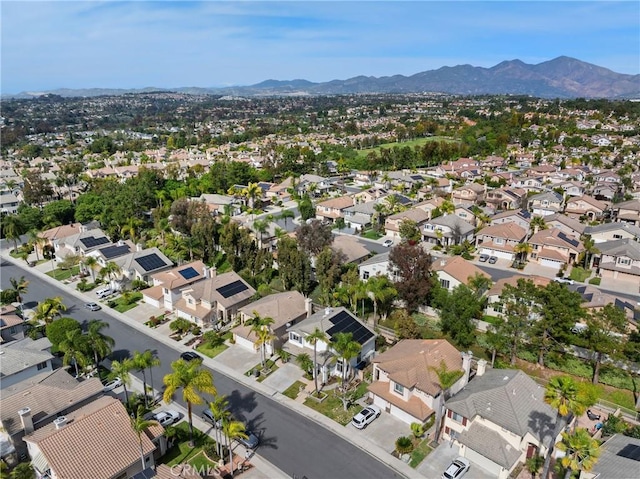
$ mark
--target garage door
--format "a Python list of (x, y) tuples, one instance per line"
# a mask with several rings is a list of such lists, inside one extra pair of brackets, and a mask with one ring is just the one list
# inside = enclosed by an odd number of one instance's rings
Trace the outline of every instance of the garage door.
[(482, 248), (480, 251), (481, 254), (485, 254), (491, 256), (495, 256), (502, 259), (512, 260), (513, 259), (513, 255), (512, 254), (508, 252), (498, 251), (488, 248)]
[(542, 266), (551, 267), (556, 269), (560, 269), (563, 263), (546, 259), (542, 259), (541, 258), (540, 263)]
[(475, 465), (479, 466), (493, 474), (497, 477), (501, 471), (501, 466), (497, 464), (476, 452), (467, 447), (465, 450), (465, 457), (471, 461), (471, 471), (473, 471), (474, 464)]

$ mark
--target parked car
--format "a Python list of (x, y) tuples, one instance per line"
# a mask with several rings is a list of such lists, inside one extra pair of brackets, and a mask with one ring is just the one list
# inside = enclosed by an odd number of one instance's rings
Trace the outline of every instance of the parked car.
[(116, 378), (105, 383), (104, 382), (103, 392), (106, 392), (111, 391), (115, 389), (123, 384), (121, 378), (117, 377)]
[(202, 414), (202, 416), (201, 416), (204, 421), (209, 423), (213, 425), (217, 428), (221, 428), (222, 425), (220, 420), (216, 422), (213, 414), (211, 410), (209, 409), (205, 409)]
[(382, 243), (384, 247), (390, 247), (394, 244), (393, 240), (389, 239), (387, 239)]
[(189, 361), (198, 360), (202, 361), (203, 359), (201, 356), (196, 353), (191, 351), (186, 351), (188, 352), (183, 352), (180, 356), (180, 358), (186, 361)]
[(111, 295), (114, 292), (109, 288), (103, 288), (96, 291), (96, 293), (97, 297), (101, 299), (105, 298)]
[(459, 479), (469, 470), (470, 466), (470, 462), (465, 458), (460, 456), (453, 460), (451, 464), (447, 468), (442, 475), (440, 479)]
[(381, 411), (376, 405), (372, 405), (366, 407), (353, 417), (351, 424), (358, 429), (363, 429), (367, 427), (373, 421), (381, 415)]
[(90, 302), (85, 304), (85, 308), (89, 309), (91, 311), (97, 311), (101, 309), (101, 306), (96, 303), (92, 302)]
[(498, 258), (495, 256), (491, 256), (490, 258), (489, 256), (488, 263), (491, 264), (495, 264), (497, 262)]
[(572, 285), (574, 284), (574, 280), (568, 278), (560, 277), (555, 277), (557, 278), (553, 278), (553, 281), (560, 283)]
[(479, 261), (481, 262), (485, 262), (489, 259), (489, 255), (485, 254), (481, 254), (479, 257)]
[(157, 421), (161, 425), (164, 427), (171, 425), (179, 421), (181, 416), (177, 411), (171, 410), (163, 411), (157, 413), (153, 416), (153, 420)]
[(259, 442), (259, 438), (252, 432), (249, 430), (245, 430), (245, 435), (246, 433), (247, 438), (237, 438), (238, 442), (248, 449), (254, 449), (258, 446)]

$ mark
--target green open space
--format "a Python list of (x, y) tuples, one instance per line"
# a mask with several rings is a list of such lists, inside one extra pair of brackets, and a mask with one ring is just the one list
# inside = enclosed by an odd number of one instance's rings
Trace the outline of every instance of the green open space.
[(400, 142), (395, 142), (387, 143), (371, 148), (364, 149), (356, 151), (359, 157), (366, 157), (370, 153), (374, 151), (379, 153), (382, 148), (389, 149), (396, 147), (408, 147), (413, 148), (417, 146), (421, 146), (429, 142), (436, 141), (454, 142), (458, 141), (449, 137), (439, 136), (434, 136), (430, 137), (418, 138), (414, 139)]

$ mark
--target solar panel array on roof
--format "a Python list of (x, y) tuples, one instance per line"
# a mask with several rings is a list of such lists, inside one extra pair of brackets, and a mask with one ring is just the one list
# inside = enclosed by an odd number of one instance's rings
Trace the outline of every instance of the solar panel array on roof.
[(101, 254), (106, 258), (104, 259), (109, 259), (124, 255), (130, 252), (130, 246), (126, 245), (114, 245), (103, 248), (99, 250)]
[(132, 479), (153, 479), (157, 478), (157, 476), (156, 471), (150, 468), (146, 468), (146, 469), (137, 473), (133, 476), (132, 475)]
[(373, 333), (371, 331), (358, 321), (346, 311), (342, 310), (337, 314), (329, 319), (333, 326), (326, 331), (326, 332), (332, 339), (336, 333), (352, 333), (352, 339), (362, 345), (364, 345), (367, 341), (373, 337)]
[(109, 243), (109, 239), (105, 237), (100, 237), (88, 236), (90, 237), (81, 238), (80, 241), (85, 247), (86, 248), (92, 248), (100, 245)]
[(189, 267), (182, 270), (177, 271), (184, 279), (188, 280), (193, 278), (199, 275), (199, 274), (193, 267)]
[(557, 236), (570, 244), (575, 247), (579, 246), (579, 241), (573, 237), (567, 236), (564, 232), (560, 232)]
[(229, 284), (216, 289), (217, 292), (224, 298), (228, 298), (235, 295), (248, 289), (247, 285), (241, 280), (237, 280)]
[(146, 256), (135, 258), (135, 261), (146, 271), (151, 271), (167, 265), (155, 252)]
[(618, 456), (623, 457), (637, 461), (640, 461), (640, 446), (632, 444), (628, 444), (617, 453)]

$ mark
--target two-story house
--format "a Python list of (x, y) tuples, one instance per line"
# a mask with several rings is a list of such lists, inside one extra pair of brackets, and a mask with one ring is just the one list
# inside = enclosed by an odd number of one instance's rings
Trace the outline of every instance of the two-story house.
[[(446, 411), (443, 438), (459, 448), (459, 454), (493, 474), (500, 479), (506, 479), (518, 464), (537, 454), (544, 456), (547, 452), (546, 447), (551, 441), (557, 418), (557, 412), (544, 401), (545, 389), (520, 370), (491, 369), (486, 371), (486, 361), (479, 360), (476, 375), (462, 390), (446, 401), (445, 405)], [(559, 438), (553, 438), (554, 445)]]
[(528, 210), (534, 215), (541, 216), (545, 216), (560, 212), (564, 209), (564, 200), (561, 194), (554, 191), (548, 191), (531, 196), (528, 200)]
[(451, 195), (454, 204), (478, 204), (484, 201), (486, 187), (477, 183), (469, 183), (458, 188), (454, 189)]
[(569, 265), (576, 261), (579, 255), (584, 249), (583, 245), (578, 238), (567, 234), (561, 230), (556, 228), (551, 228), (538, 231), (531, 236), (528, 241), (532, 250), (529, 258), (539, 263), (540, 265), (559, 269), (564, 265)]
[(578, 220), (567, 216), (561, 213), (555, 214), (544, 217), (545, 225), (550, 228), (557, 228), (566, 233), (573, 236), (580, 237), (585, 233), (586, 225)]
[(476, 247), (479, 253), (509, 260), (515, 259), (515, 246), (525, 240), (527, 233), (525, 229), (512, 222), (507, 223), (501, 223), (489, 225), (476, 233)]
[(335, 198), (332, 198), (318, 203), (316, 206), (316, 218), (322, 220), (326, 220), (333, 223), (338, 218), (343, 216), (343, 210), (354, 205), (354, 199), (352, 195), (346, 195)]
[(51, 342), (45, 337), (36, 340), (26, 337), (0, 346), (0, 375), (2, 379), (0, 382), (0, 389), (3, 390), (15, 384), (33, 377), (39, 373), (53, 370), (52, 361), (54, 357), (50, 352)]
[[(305, 352), (313, 358), (314, 346), (305, 339), (317, 329), (325, 333), (329, 341), (317, 341), (316, 347), (317, 362), (314, 367), (314, 373), (324, 384), (328, 381), (330, 376), (350, 376), (362, 362), (367, 363), (375, 352), (375, 342), (376, 334), (347, 309), (343, 307), (337, 308), (326, 308), (317, 312), (288, 328), (288, 339), (285, 348), (295, 356)], [(358, 342), (360, 349), (358, 355), (345, 365), (342, 360), (332, 360), (337, 357), (331, 345), (338, 333), (351, 333), (353, 341)]]
[(400, 227), (403, 221), (407, 220), (415, 222), (417, 227), (420, 228), (429, 220), (430, 214), (424, 211), (423, 209), (414, 207), (404, 211), (391, 215), (385, 219), (385, 235), (391, 239), (400, 239)]
[(191, 284), (201, 280), (208, 276), (208, 267), (200, 260), (182, 265), (172, 269), (151, 275), (152, 286), (141, 291), (144, 302), (154, 307), (171, 311), (173, 310), (173, 305), (181, 296), (180, 290)]
[(634, 199), (616, 204), (613, 207), (613, 216), (616, 221), (630, 223), (636, 226), (640, 227), (640, 199)]
[(364, 261), (358, 265), (359, 275), (361, 279), (365, 281), (374, 276), (379, 275), (387, 276), (392, 281), (397, 281), (398, 279), (396, 272), (394, 272), (389, 259), (389, 252), (383, 252), (385, 253), (378, 254)]
[(498, 279), (487, 292), (486, 295), (487, 300), (485, 310), (485, 314), (489, 316), (503, 317), (502, 295), (504, 288), (508, 285), (517, 288), (519, 280), (528, 281), (532, 281), (536, 286), (545, 287), (552, 281), (548, 278), (536, 275), (526, 275), (515, 274), (509, 277)]
[(565, 207), (565, 214), (570, 217), (576, 219), (583, 217), (589, 222), (602, 218), (609, 205), (605, 202), (599, 200), (587, 195), (576, 197), (572, 197), (567, 200)]
[(514, 223), (528, 232), (529, 231), (532, 218), (531, 214), (526, 209), (521, 209), (519, 210), (508, 210), (497, 213), (489, 218), (489, 224), (492, 225), (510, 223)]
[(640, 226), (636, 226), (630, 223), (620, 222), (613, 222), (590, 226), (586, 226), (584, 230), (584, 234), (589, 235), (593, 241), (597, 244), (610, 241), (625, 239), (629, 239), (640, 242)]
[(354, 205), (346, 208), (342, 210), (345, 223), (348, 228), (352, 228), (356, 231), (361, 231), (372, 224), (372, 219), (376, 213), (375, 205), (379, 203), (376, 201), (370, 201), (362, 203), (357, 203)]
[(468, 378), (462, 354), (446, 340), (403, 339), (384, 352), (375, 356), (373, 360), (373, 382), (368, 386), (369, 396), (373, 403), (393, 416), (409, 424), (415, 422), (424, 424), (443, 402), (443, 393), (436, 371), (444, 365), (448, 371), (461, 371), (461, 376), (450, 390), (457, 393), (466, 383)]
[(523, 201), (526, 196), (526, 190), (519, 188), (506, 187), (504, 188), (499, 188), (487, 191), (485, 195), (485, 202), (493, 206), (494, 209), (499, 210), (509, 210), (519, 208), (523, 206)]
[(16, 340), (21, 339), (25, 337), (25, 328), (28, 324), (15, 312), (17, 311), (16, 307), (9, 305), (0, 306), (0, 333), (1, 343), (7, 343)]
[(466, 241), (473, 243), (475, 229), (473, 225), (456, 215), (444, 215), (432, 219), (426, 222), (422, 230), (423, 241), (430, 243), (437, 244), (444, 247), (448, 247), (454, 245), (458, 245)]
[(490, 276), (472, 263), (459, 256), (454, 256), (450, 257), (434, 258), (431, 269), (436, 274), (441, 286), (445, 289), (451, 291), (456, 287), (462, 284), (467, 285), (470, 279), (477, 275), (483, 276), (490, 279)]
[(608, 278), (633, 282), (640, 285), (640, 243), (627, 238), (597, 244), (599, 252), (594, 260), (594, 264), (597, 264), (597, 273), (604, 278)]
[(152, 275), (162, 271), (170, 269), (174, 263), (156, 247), (142, 250), (141, 246), (137, 246), (135, 250), (121, 256), (117, 257), (112, 260), (120, 269), (121, 278), (121, 282), (132, 281), (138, 280), (147, 283), (151, 280)]

